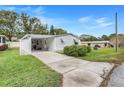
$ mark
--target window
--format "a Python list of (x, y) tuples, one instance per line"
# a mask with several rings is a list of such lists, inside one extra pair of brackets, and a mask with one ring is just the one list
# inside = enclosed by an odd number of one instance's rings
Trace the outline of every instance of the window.
[(89, 48), (91, 45), (91, 43), (88, 43)]
[(0, 38), (0, 44), (1, 42), (1, 36)]
[(3, 37), (3, 43), (5, 43), (5, 37)]
[(63, 39), (61, 37), (61, 43), (64, 43)]
[(73, 41), (74, 39), (74, 44), (77, 45), (78, 43), (74, 38)]

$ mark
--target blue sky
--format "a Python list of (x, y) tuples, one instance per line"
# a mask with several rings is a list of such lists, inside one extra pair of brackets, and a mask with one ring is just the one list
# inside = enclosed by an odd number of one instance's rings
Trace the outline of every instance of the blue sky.
[(86, 34), (97, 36), (97, 37), (102, 35), (104, 34), (108, 35), (115, 32), (115, 12), (120, 10), (121, 8), (122, 10), (123, 11), (119, 12), (118, 18), (118, 22), (119, 28), (118, 26), (119, 33), (124, 33), (124, 6), (101, 6), (89, 5), (89, 6), (84, 5), (78, 6), (80, 5), (67, 5), (69, 6), (63, 5), (40, 5), (42, 6), (37, 5), (33, 6), (29, 5), (21, 6), (23, 5), (14, 5), (12, 6), (0, 6), (0, 10), (11, 10), (15, 11), (19, 13), (24, 12), (32, 16), (38, 17), (41, 21), (41, 22), (46, 23), (50, 25), (52, 25), (52, 23), (55, 27), (62, 28), (68, 31), (69, 32), (77, 35)]

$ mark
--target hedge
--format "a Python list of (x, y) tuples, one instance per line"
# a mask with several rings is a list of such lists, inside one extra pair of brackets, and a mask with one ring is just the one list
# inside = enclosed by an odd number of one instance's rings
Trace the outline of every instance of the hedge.
[(64, 47), (64, 51), (63, 49), (64, 54), (69, 55), (67, 56), (72, 56), (79, 57), (84, 56), (91, 51), (91, 48), (86, 46), (74, 45), (70, 46), (68, 46)]

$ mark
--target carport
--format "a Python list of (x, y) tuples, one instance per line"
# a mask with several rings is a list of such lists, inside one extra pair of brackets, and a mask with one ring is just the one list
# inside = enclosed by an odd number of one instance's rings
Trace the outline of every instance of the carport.
[(25, 36), (20, 40), (20, 52), (21, 56), (23, 53), (23, 55), (26, 54), (31, 54), (32, 52), (41, 51), (52, 51), (52, 50), (54, 46), (54, 36), (46, 35), (34, 35), (30, 34), (32, 35), (29, 34)]

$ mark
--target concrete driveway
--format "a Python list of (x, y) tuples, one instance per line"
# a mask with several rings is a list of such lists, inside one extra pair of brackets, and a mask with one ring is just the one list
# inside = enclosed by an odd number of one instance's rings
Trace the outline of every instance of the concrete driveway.
[(53, 52), (33, 52), (32, 55), (36, 57), (42, 61), (47, 65), (58, 72), (59, 74), (60, 72), (63, 76), (63, 86), (66, 87), (95, 87), (100, 86), (101, 83), (104, 79), (109, 73), (114, 66), (114, 64), (111, 64), (106, 62), (102, 63), (104, 62), (91, 62), (84, 60), (79, 59), (72, 57), (71, 57), (64, 55)]

